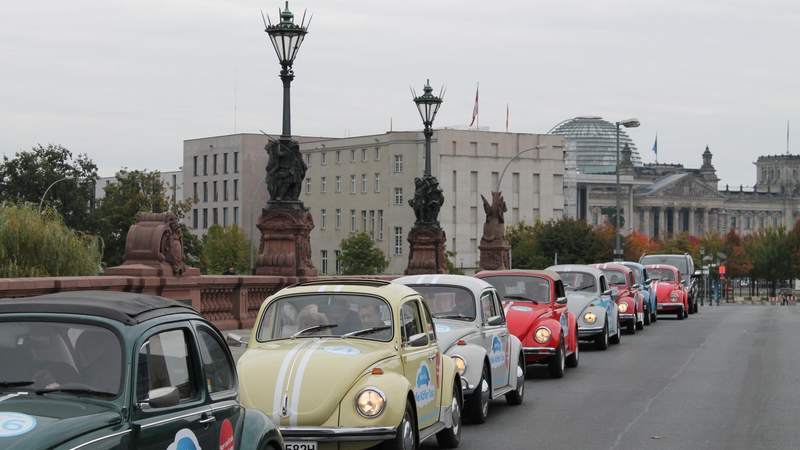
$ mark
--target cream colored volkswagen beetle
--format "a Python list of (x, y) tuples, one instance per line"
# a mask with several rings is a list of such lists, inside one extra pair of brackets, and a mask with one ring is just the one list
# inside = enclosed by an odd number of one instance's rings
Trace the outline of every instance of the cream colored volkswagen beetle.
[(377, 280), (341, 279), (306, 282), (281, 290), (263, 303), (246, 350), (238, 362), (241, 400), (245, 406), (260, 409), (274, 420), (284, 438), (286, 450), (365, 449), (379, 444), (388, 449), (416, 449), (423, 440), (435, 435), (441, 448), (456, 448), (460, 442), (462, 399), (460, 377), (451, 358), (443, 354), (439, 348), (431, 315), (418, 293), (405, 286)]

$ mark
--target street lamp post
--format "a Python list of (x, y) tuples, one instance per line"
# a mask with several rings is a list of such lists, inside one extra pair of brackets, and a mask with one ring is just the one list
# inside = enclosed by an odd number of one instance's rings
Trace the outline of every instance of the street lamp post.
[[(55, 181), (49, 185), (43, 194), (41, 198), (39, 203), (38, 210), (39, 214), (41, 214), (45, 198), (51, 189), (52, 188), (58, 183), (69, 179), (73, 179), (76, 177), (71, 176), (67, 176), (62, 178)], [(94, 193), (91, 194), (94, 195)]]
[(416, 105), (424, 125), (425, 149), (425, 162), (424, 177), (428, 178), (432, 177), (431, 172), (431, 141), (433, 133), (432, 126), (439, 109), (443, 101), (443, 91), (441, 91), (439, 96), (433, 95), (433, 91), (428, 79), (423, 89), (423, 95), (417, 96), (412, 90), (413, 100)]
[(614, 260), (621, 260), (623, 256), (621, 237), (620, 231), (621, 227), (621, 219), (620, 215), (621, 207), (620, 163), (620, 127), (621, 125), (627, 128), (634, 128), (639, 126), (640, 123), (636, 118), (615, 122), (616, 130), (616, 166), (615, 170), (616, 174), (616, 192), (615, 223), (615, 237)]

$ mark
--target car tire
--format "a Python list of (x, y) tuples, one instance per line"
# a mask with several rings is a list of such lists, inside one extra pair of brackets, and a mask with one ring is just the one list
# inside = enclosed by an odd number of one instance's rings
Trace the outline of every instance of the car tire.
[(596, 349), (601, 350), (607, 350), (609, 345), (608, 326), (608, 321), (606, 320), (603, 330), (601, 334), (596, 336), (594, 340), (595, 345)]
[(618, 322), (616, 331), (615, 335), (610, 338), (609, 341), (612, 344), (616, 344), (614, 345), (620, 344), (621, 340), (621, 327), (619, 321), (616, 322)]
[(481, 378), (476, 386), (476, 389), (467, 403), (466, 407), (466, 411), (471, 423), (480, 424), (485, 423), (488, 417), (488, 412), (491, 393), (490, 378), (488, 365), (484, 364), (483, 370)]
[(506, 394), (505, 397), (508, 405), (522, 405), (524, 399), (524, 395), (526, 375), (526, 370), (524, 356), (520, 354), (517, 369), (517, 385), (514, 390)]
[(658, 320), (658, 315), (657, 310), (652, 313), (651, 323), (659, 321)]
[(397, 429), (398, 431), (396, 436), (393, 440), (384, 441), (380, 448), (383, 450), (416, 450), (418, 447), (418, 431), (413, 409), (412, 404), (407, 401), (404, 415), (402, 420)]
[(689, 312), (686, 312), (684, 309), (684, 318), (688, 318), (688, 317), (691, 312), (691, 307), (690, 305)]
[(636, 314), (634, 311), (634, 317), (626, 326), (628, 334), (632, 334), (632, 335), (636, 333)]
[(562, 378), (564, 375), (566, 364), (566, 360), (564, 344), (563, 338), (562, 338), (556, 353), (551, 359), (548, 365), (551, 378)]
[(683, 320), (686, 316), (685, 310), (683, 308), (677, 312), (677, 319), (679, 320)]
[[(576, 342), (575, 351), (570, 355), (566, 357), (565, 364), (567, 367), (574, 368), (578, 367), (579, 363), (579, 344), (580, 343)], [(577, 336), (577, 329), (575, 332)]]
[(648, 307), (646, 307), (644, 313), (644, 325), (648, 325), (647, 326), (651, 325), (652, 321), (652, 316), (650, 312)]
[(461, 413), (462, 409), (461, 394), (458, 384), (454, 382), (453, 391), (453, 396), (451, 408), (452, 419), (453, 427), (445, 429), (436, 434), (437, 442), (440, 448), (456, 448), (460, 445), (461, 431)]

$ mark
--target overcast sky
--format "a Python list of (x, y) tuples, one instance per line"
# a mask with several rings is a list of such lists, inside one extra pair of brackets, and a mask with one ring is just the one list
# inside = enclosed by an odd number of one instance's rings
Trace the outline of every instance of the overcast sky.
[[(791, 151), (800, 154), (800, 2), (793, 0), (525, 0), (503, 1), (441, 0), (302, 0), (289, 3), (298, 18), (306, 8), (315, 14), (311, 29), (295, 63), (296, 78), (292, 88), (294, 134), (337, 136), (383, 133), (391, 121), (395, 129), (419, 129), (419, 119), (409, 93), (409, 84), (419, 90), (428, 76), (434, 86), (447, 85), (447, 95), (436, 125), (466, 125), (470, 119), (476, 83), (480, 82), (480, 123), (494, 130), (504, 130), (506, 103), (510, 105), (511, 131), (544, 133), (561, 120), (579, 115), (598, 115), (610, 120), (638, 117), (643, 126), (630, 132), (645, 162), (654, 161), (650, 148), (658, 132), (660, 161), (699, 167), (704, 146), (710, 145), (722, 184), (754, 184), (756, 174), (751, 163), (760, 155), (786, 151), (786, 121), (792, 121)], [(274, 17), (282, 2), (245, 0), (23, 0), (3, 3), (0, 14), (0, 152), (9, 155), (38, 143), (58, 143), (97, 161), (102, 175), (110, 175), (121, 167), (174, 170), (182, 163), (182, 140), (237, 132), (280, 131), (281, 93), (278, 62), (261, 25), (260, 7)], [(238, 111), (234, 130), (234, 103)]]

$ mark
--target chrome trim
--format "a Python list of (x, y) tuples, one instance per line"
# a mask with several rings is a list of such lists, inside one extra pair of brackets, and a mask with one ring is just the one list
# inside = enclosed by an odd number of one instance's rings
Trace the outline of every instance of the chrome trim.
[(132, 431), (128, 429), (126, 430), (114, 433), (94, 439), (70, 448), (70, 450), (75, 450), (80, 449), (103, 440), (114, 437), (126, 434)]
[[(367, 419), (373, 419), (378, 417), (385, 411), (388, 401), (384, 392), (381, 390), (373, 386), (368, 386), (359, 391), (359, 393), (355, 396), (354, 401), (354, 405), (356, 410), (359, 415)], [(367, 391), (372, 391), (377, 393), (383, 400), (383, 405), (379, 412), (372, 416), (365, 415), (358, 407), (358, 400), (361, 395)]]
[(630, 319), (634, 319), (636, 315), (632, 314), (624, 313), (619, 313), (619, 318), (625, 320)]
[(557, 352), (554, 349), (546, 347), (523, 347), (523, 353), (525, 356), (548, 355), (553, 355)]
[(393, 439), (397, 433), (397, 429), (393, 427), (324, 427), (302, 426), (289, 426), (278, 428), (284, 440), (315, 441), (329, 442), (334, 441), (377, 441)]
[(197, 415), (200, 416), (205, 413), (212, 413), (212, 410), (204, 410), (202, 411), (196, 411), (189, 413), (160, 420), (142, 425), (140, 425), (141, 429), (146, 429), (151, 427), (160, 425), (171, 422), (177, 420)]

